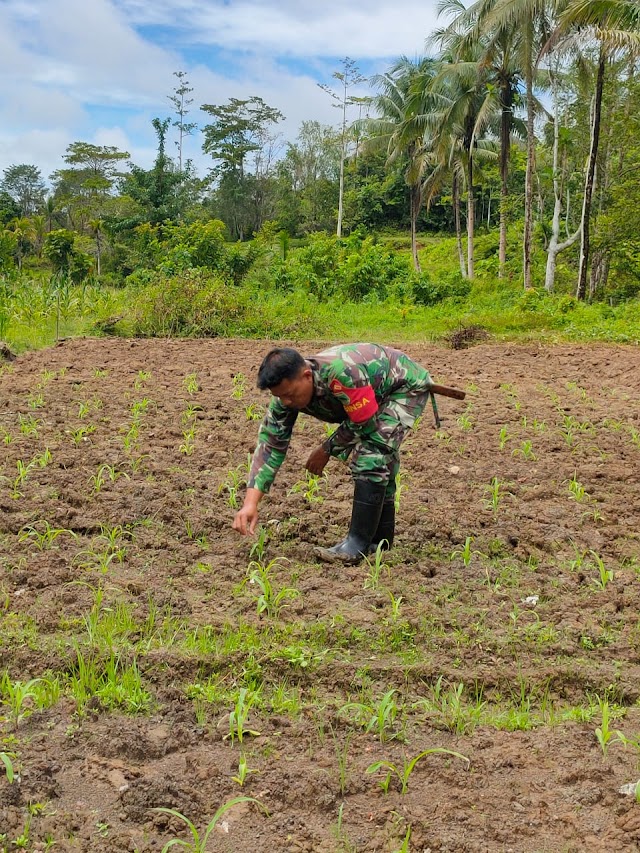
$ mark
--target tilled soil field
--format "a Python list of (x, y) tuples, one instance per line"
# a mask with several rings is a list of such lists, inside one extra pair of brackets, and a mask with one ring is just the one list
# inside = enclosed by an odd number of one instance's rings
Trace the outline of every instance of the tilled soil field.
[[(0, 374), (0, 850), (159, 851), (176, 838), (192, 851), (385, 851), (639, 851), (640, 805), (620, 788), (640, 778), (640, 482), (640, 365), (635, 347), (482, 345), (458, 352), (434, 346), (405, 346), (440, 382), (467, 390), (465, 402), (440, 398), (441, 428), (435, 431), (430, 407), (404, 446), (396, 547), (378, 564), (339, 568), (317, 562), (312, 547), (338, 541), (349, 523), (351, 491), (348, 469), (333, 460), (318, 484), (306, 479), (303, 461), (324, 435), (324, 426), (302, 415), (277, 483), (261, 508), (262, 538), (247, 540), (231, 530), (235, 504), (241, 502), (247, 461), (268, 396), (255, 390), (255, 374), (268, 342), (75, 340), (19, 357)], [(225, 804), (207, 840), (203, 846), (204, 829)], [(299, 348), (310, 355), (322, 346), (304, 342)], [(198, 841), (177, 813), (192, 821)]]

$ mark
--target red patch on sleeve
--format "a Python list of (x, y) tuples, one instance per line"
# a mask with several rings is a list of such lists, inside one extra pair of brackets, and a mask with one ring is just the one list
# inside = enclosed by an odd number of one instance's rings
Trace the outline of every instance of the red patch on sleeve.
[(378, 410), (378, 406), (373, 389), (370, 385), (354, 389), (343, 389), (344, 393), (349, 397), (349, 403), (343, 407), (350, 420), (355, 423), (362, 423), (372, 417)]
[(329, 383), (330, 390), (334, 393), (348, 392), (348, 388), (347, 390), (338, 379), (334, 379)]

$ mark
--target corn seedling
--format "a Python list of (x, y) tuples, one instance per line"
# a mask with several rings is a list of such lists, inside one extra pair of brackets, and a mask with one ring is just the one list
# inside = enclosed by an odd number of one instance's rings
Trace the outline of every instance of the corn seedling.
[(301, 493), (308, 504), (311, 505), (321, 503), (325, 500), (320, 492), (322, 484), (327, 483), (327, 474), (315, 475), (307, 471), (306, 474), (306, 479), (298, 482), (292, 487), (289, 493), (292, 494)]
[(365, 556), (364, 560), (367, 567), (367, 576), (364, 581), (363, 588), (365, 589), (378, 590), (380, 583), (380, 578), (383, 571), (386, 571), (388, 578), (390, 575), (390, 565), (384, 561), (385, 547), (385, 542), (378, 543), (375, 553), (371, 557)]
[(568, 563), (568, 567), (571, 572), (578, 571), (582, 569), (587, 552), (580, 550), (574, 542), (572, 542), (572, 546), (574, 550), (574, 556)]
[(249, 768), (244, 753), (241, 753), (238, 765), (238, 774), (232, 777), (233, 781), (237, 782), (240, 787), (243, 787), (247, 778), (251, 774), (256, 774), (260, 772), (260, 770)]
[(89, 436), (96, 431), (96, 426), (91, 424), (80, 427), (70, 432), (74, 446), (79, 446), (83, 441), (87, 441)]
[(197, 393), (200, 389), (196, 373), (192, 373), (184, 377), (183, 382), (183, 386), (187, 393), (190, 395)]
[(590, 500), (590, 496), (586, 491), (585, 487), (577, 480), (577, 472), (574, 472), (574, 474), (568, 485), (569, 492), (572, 498), (579, 502), (587, 501)]
[(179, 448), (180, 452), (186, 455), (192, 455), (195, 448), (195, 441), (196, 429), (194, 425), (186, 429), (183, 430), (183, 442), (181, 443)]
[(435, 432), (435, 436), (438, 441), (442, 442), (443, 445), (448, 447), (451, 444), (452, 438), (446, 431), (438, 428)]
[(227, 502), (230, 508), (234, 509), (238, 509), (238, 491), (246, 482), (242, 468), (240, 467), (228, 472), (226, 480), (219, 486), (218, 493), (227, 492)]
[(195, 420), (196, 413), (203, 411), (203, 407), (201, 405), (191, 402), (189, 402), (184, 410), (181, 415), (181, 422), (183, 426), (186, 426), (190, 421)]
[(404, 758), (403, 765), (399, 766), (389, 761), (384, 760), (375, 762), (368, 766), (366, 773), (375, 773), (384, 768), (387, 772), (386, 777), (379, 783), (385, 794), (388, 793), (391, 781), (395, 777), (400, 784), (401, 790), (401, 794), (406, 794), (410, 777), (418, 762), (425, 757), (434, 754), (439, 754), (448, 755), (460, 759), (465, 762), (467, 766), (471, 763), (467, 757), (455, 751), (444, 748), (435, 748), (427, 749), (419, 753), (411, 759)]
[(268, 534), (266, 528), (261, 525), (258, 528), (255, 542), (252, 545), (249, 552), (249, 558), (259, 563), (262, 563), (264, 559), (266, 547), (268, 540)]
[(592, 403), (593, 401), (587, 396), (587, 391), (576, 383), (571, 381), (567, 383), (567, 389), (576, 392), (579, 396), (582, 401)]
[(127, 479), (130, 477), (124, 472), (119, 471), (114, 467), (103, 463), (99, 468), (96, 474), (91, 477), (90, 481), (93, 487), (93, 493), (98, 494), (108, 479), (113, 484), (119, 477), (123, 476)]
[(484, 487), (484, 490), (488, 497), (485, 501), (485, 506), (490, 509), (495, 513), (497, 513), (503, 493), (501, 492), (502, 486), (497, 477), (493, 477), (489, 485)]
[(394, 506), (397, 513), (400, 510), (401, 496), (404, 491), (406, 487), (407, 483), (405, 482), (407, 478), (406, 472), (400, 471), (396, 477), (396, 490), (394, 496)]
[(601, 717), (601, 723), (599, 727), (595, 729), (595, 734), (597, 741), (600, 746), (604, 758), (606, 758), (609, 746), (613, 742), (619, 741), (624, 743), (625, 738), (621, 731), (610, 729), (611, 715), (611, 709), (608, 700), (598, 697), (597, 699)]
[(244, 802), (253, 802), (263, 808), (257, 799), (243, 796), (231, 799), (222, 805), (216, 812), (211, 820), (203, 831), (199, 832), (195, 825), (186, 817), (177, 810), (161, 807), (154, 810), (180, 821), (186, 826), (192, 836), (190, 841), (174, 838), (163, 847), (161, 853), (167, 853), (172, 847), (179, 847), (191, 853), (206, 853), (209, 838), (221, 817), (235, 805)]
[(41, 421), (30, 415), (26, 416), (19, 414), (18, 418), (20, 426), (20, 431), (23, 435), (37, 437), (39, 429), (41, 425)]
[(40, 392), (32, 392), (27, 399), (28, 406), (33, 409), (42, 408), (45, 404), (44, 395)]
[[(137, 375), (134, 381), (134, 390), (140, 390), (144, 384), (146, 382), (151, 378), (152, 374), (150, 371), (139, 370)], [(103, 371), (101, 375), (105, 376), (107, 375), (107, 371)]]
[(27, 479), (31, 470), (32, 470), (35, 464), (33, 460), (26, 465), (20, 458), (16, 463), (17, 471), (17, 475), (13, 482), (11, 497), (16, 500), (23, 496), (20, 488)]
[(247, 421), (254, 421), (261, 420), (264, 415), (264, 408), (258, 404), (252, 403), (247, 405), (245, 409), (245, 414)]
[(7, 781), (11, 784), (17, 779), (19, 778), (15, 770), (14, 763), (13, 763), (16, 757), (14, 753), (10, 753), (2, 751), (0, 754), (0, 762), (4, 768)]
[(289, 602), (296, 599), (300, 596), (300, 592), (294, 588), (285, 587), (276, 592), (270, 578), (268, 568), (276, 561), (272, 561), (266, 568), (259, 563), (254, 563), (258, 567), (252, 571), (247, 582), (258, 589), (254, 594), (258, 616), (264, 614), (271, 618), (278, 618), (283, 608), (289, 606)]
[(27, 682), (17, 681), (13, 682), (6, 670), (0, 680), (0, 698), (9, 711), (9, 717), (15, 728), (24, 719), (32, 713), (33, 708), (27, 703), (30, 699), (32, 706), (37, 695), (37, 687), (41, 680), (37, 678)]
[(474, 555), (483, 558), (487, 556), (481, 552), (472, 550), (471, 546), (473, 541), (473, 537), (467, 535), (464, 545), (462, 549), (454, 550), (450, 556), (450, 560), (461, 558), (465, 567), (468, 568)]
[(232, 378), (232, 388), (231, 397), (238, 400), (242, 399), (246, 390), (247, 377), (242, 373), (237, 373)]
[(33, 464), (39, 466), (37, 467), (43, 468), (50, 464), (52, 460), (52, 454), (47, 446), (41, 453), (34, 455), (32, 462)]
[(388, 735), (400, 708), (394, 700), (395, 689), (391, 689), (383, 695), (377, 704), (371, 704), (352, 702), (346, 703), (338, 712), (348, 715), (354, 715), (356, 723), (364, 728), (366, 732), (375, 731), (380, 741), (385, 741), (396, 735)]
[(140, 423), (142, 417), (147, 411), (152, 402), (150, 399), (145, 397), (140, 400), (133, 402), (131, 406), (132, 423)]
[(400, 848), (394, 851), (394, 853), (410, 853), (410, 849), (409, 844), (411, 833), (411, 825), (409, 825), (406, 830), (406, 832)]
[(242, 745), (245, 735), (260, 736), (258, 731), (246, 728), (250, 711), (254, 700), (253, 696), (250, 696), (247, 688), (241, 688), (236, 698), (234, 706), (229, 715), (229, 730), (228, 734), (224, 736), (224, 739), (230, 738), (233, 745), (236, 738)]
[(472, 429), (474, 424), (473, 420), (470, 414), (472, 408), (468, 407), (467, 408), (464, 413), (459, 416), (457, 420), (458, 426), (464, 431), (468, 431)]
[(604, 590), (614, 578), (614, 573), (612, 569), (607, 569), (602, 558), (593, 550), (590, 550), (589, 553), (598, 571), (598, 576), (594, 583), (595, 587), (600, 590)]
[(511, 439), (508, 432), (508, 428), (505, 424), (501, 428), (499, 435), (499, 448), (502, 452), (506, 445)]
[(77, 535), (74, 531), (63, 528), (53, 528), (48, 521), (44, 520), (40, 525), (40, 528), (33, 524), (26, 525), (22, 528), (18, 538), (20, 543), (30, 539), (36, 546), (40, 550), (47, 550), (52, 547), (53, 543), (60, 535), (67, 534), (77, 540)]
[(527, 439), (522, 441), (520, 446), (512, 451), (512, 456), (522, 456), (526, 460), (530, 460), (535, 461), (537, 457), (533, 451), (532, 441)]
[(399, 621), (400, 615), (401, 606), (403, 599), (402, 594), (396, 597), (391, 590), (388, 590), (388, 594), (390, 599), (391, 608), (390, 621), (393, 625)]

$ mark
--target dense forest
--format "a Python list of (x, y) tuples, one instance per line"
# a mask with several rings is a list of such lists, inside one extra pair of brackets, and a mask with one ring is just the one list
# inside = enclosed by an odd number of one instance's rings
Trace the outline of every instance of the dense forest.
[[(402, 57), (370, 81), (369, 97), (357, 95), (365, 81), (352, 59), (344, 58), (325, 91), (340, 111), (337, 129), (310, 119), (302, 124), (295, 141), (284, 142), (278, 127), (285, 116), (255, 95), (199, 106), (205, 122), (195, 123), (197, 98), (185, 71), (178, 71), (166, 116), (153, 119), (158, 153), (150, 170), (134, 164), (126, 151), (82, 141), (70, 142), (48, 183), (35, 164), (7, 164), (0, 182), (0, 337), (8, 325), (27, 276), (30, 295), (44, 286), (43, 302), (64, 301), (73, 285), (164, 290), (174, 278), (187, 303), (198, 293), (204, 313), (232, 311), (236, 301), (226, 291), (254, 276), (261, 288), (290, 293), (302, 287), (315, 299), (395, 299), (404, 305), (431, 304), (444, 298), (465, 296), (473, 281), (507, 281), (526, 291), (553, 293), (614, 306), (637, 296), (640, 286), (640, 73), (640, 6), (633, 0), (479, 0), (467, 9), (459, 0), (443, 0), (440, 9), (444, 26), (430, 37), (423, 57)], [(197, 135), (212, 166), (201, 176), (183, 155), (185, 137)], [(424, 249), (435, 238), (449, 238), (439, 260), (425, 259)], [(177, 320), (173, 331), (190, 331)]]

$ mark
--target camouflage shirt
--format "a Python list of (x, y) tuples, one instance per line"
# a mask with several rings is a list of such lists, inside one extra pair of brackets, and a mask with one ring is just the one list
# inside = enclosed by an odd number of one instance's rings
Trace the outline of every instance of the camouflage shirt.
[(314, 392), (309, 405), (300, 410), (285, 407), (277, 397), (273, 397), (260, 427), (247, 486), (267, 493), (285, 457), (299, 410), (322, 421), (341, 424), (329, 439), (327, 449), (333, 455), (339, 455), (341, 450), (352, 444), (358, 436), (366, 437), (368, 423), (384, 402), (394, 393), (426, 392), (431, 384), (431, 377), (426, 369), (417, 364), (400, 350), (367, 343), (334, 346), (306, 360), (313, 372)]

